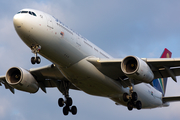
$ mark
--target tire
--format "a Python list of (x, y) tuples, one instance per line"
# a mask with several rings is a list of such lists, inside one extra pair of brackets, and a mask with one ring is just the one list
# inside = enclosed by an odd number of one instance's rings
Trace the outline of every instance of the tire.
[(128, 102), (127, 105), (127, 107), (129, 111), (133, 110), (133, 106), (132, 102)]
[(136, 107), (139, 111), (142, 107), (142, 105), (141, 101), (138, 100), (136, 103)]
[(63, 109), (63, 113), (65, 116), (69, 114), (69, 107), (65, 106)]
[(32, 57), (31, 59), (31, 63), (34, 65), (36, 61), (35, 62), (35, 57)]
[(72, 106), (71, 109), (71, 113), (74, 115), (78, 114), (77, 113), (77, 107), (76, 106)]
[(59, 107), (63, 107), (64, 106), (64, 102), (63, 98), (59, 98), (58, 103)]
[(138, 96), (136, 92), (133, 92), (132, 95), (132, 101), (136, 101), (138, 98)]
[(68, 97), (66, 103), (67, 106), (71, 106), (72, 104), (72, 98), (70, 97)]
[(126, 102), (130, 99), (127, 98), (128, 95), (129, 94), (125, 93), (124, 92), (123, 97), (124, 102)]
[(39, 64), (40, 64), (41, 60), (39, 56), (37, 56), (36, 59), (36, 63)]

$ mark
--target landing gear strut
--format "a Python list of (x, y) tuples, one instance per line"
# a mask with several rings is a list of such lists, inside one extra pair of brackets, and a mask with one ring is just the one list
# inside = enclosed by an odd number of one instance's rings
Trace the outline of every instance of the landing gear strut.
[(70, 97), (69, 96), (69, 83), (68, 85), (69, 82), (62, 81), (62, 85), (63, 84), (60, 90), (63, 94), (65, 98), (65, 101), (63, 98), (59, 98), (58, 101), (58, 103), (59, 107), (63, 107), (63, 113), (64, 115), (68, 115), (70, 111), (73, 115), (76, 115), (77, 113), (77, 107), (76, 106), (72, 106), (73, 102), (72, 98)]
[(133, 110), (133, 107), (136, 107), (139, 111), (142, 107), (142, 105), (141, 101), (138, 100), (138, 96), (136, 92), (133, 91), (133, 86), (130, 86), (130, 91), (129, 89), (130, 93), (129, 95), (126, 93), (123, 94), (123, 98), (124, 102), (127, 102), (127, 106), (128, 110), (131, 110), (129, 111)]
[(41, 49), (41, 46), (39, 45), (33, 45), (35, 46), (31, 46), (32, 53), (36, 54), (34, 55), (36, 56), (31, 58), (31, 63), (33, 64), (38, 63), (36, 64), (40, 64), (41, 60), (39, 56), (37, 56), (37, 55)]

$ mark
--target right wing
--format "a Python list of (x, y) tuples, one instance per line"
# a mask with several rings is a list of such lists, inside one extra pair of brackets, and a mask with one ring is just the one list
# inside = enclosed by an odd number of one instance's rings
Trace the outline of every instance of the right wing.
[[(49, 87), (56, 87), (60, 90), (59, 91), (63, 93), (62, 86), (63, 83), (61, 82), (68, 82), (68, 81), (62, 74), (58, 68), (53, 64), (51, 65), (50, 65), (38, 68), (33, 68), (28, 71), (36, 80), (38, 82), (39, 86), (42, 90), (43, 91), (46, 93), (46, 88)], [(0, 76), (0, 85), (4, 84), (5, 88), (10, 90), (13, 94), (14, 92), (14, 88), (9, 85), (6, 80), (6, 76)], [(69, 86), (70, 89), (79, 90), (78, 88), (73, 85), (73, 84), (69, 82), (70, 83)]]
[[(176, 80), (176, 76), (179, 76), (180, 74), (180, 58), (141, 58), (142, 61), (146, 62), (146, 63), (150, 68), (152, 71), (154, 75), (154, 79), (158, 78), (162, 78), (171, 77), (175, 82)], [(113, 79), (116, 80), (123, 79), (121, 80), (127, 79), (127, 77), (123, 71), (122, 72), (121, 64), (123, 61), (123, 59), (107, 59), (95, 58), (91, 57), (93, 58), (87, 58), (87, 62), (88, 61), (91, 63), (99, 70), (104, 74)], [(137, 82), (138, 84), (138, 81)]]

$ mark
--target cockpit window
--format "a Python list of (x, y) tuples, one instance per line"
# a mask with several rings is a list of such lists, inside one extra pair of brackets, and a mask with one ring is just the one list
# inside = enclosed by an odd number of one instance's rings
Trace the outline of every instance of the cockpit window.
[(33, 12), (32, 11), (32, 15), (36, 16), (37, 15)]
[(30, 11), (21, 11), (16, 14), (26, 13), (29, 13), (30, 15), (37, 16), (34, 12)]
[(32, 13), (33, 12), (29, 11), (29, 14), (32, 15)]
[(21, 13), (28, 13), (28, 11), (21, 11)]

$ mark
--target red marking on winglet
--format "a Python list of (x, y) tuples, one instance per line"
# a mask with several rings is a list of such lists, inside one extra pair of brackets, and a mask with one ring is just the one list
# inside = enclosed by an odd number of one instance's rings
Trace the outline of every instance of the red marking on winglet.
[(165, 47), (163, 54), (162, 53), (161, 58), (171, 58), (172, 54), (172, 52), (171, 52), (166, 48)]

